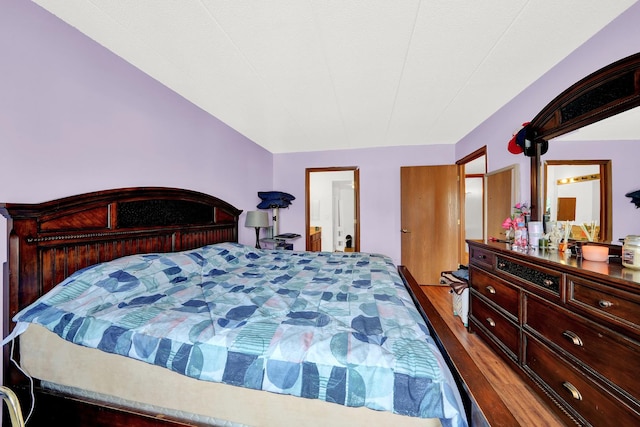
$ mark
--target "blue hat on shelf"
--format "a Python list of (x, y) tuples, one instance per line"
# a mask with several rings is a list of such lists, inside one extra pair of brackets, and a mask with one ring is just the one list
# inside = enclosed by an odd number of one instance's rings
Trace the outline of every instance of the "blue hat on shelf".
[(295, 198), (295, 197), (290, 194), (284, 192), (278, 191), (269, 191), (267, 192), (258, 192), (258, 196), (263, 200), (256, 207), (260, 209), (279, 208), (283, 208), (288, 207)]

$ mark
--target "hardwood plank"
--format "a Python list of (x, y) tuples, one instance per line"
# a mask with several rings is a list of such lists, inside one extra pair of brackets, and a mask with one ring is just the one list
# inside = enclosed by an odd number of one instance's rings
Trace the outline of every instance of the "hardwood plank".
[(489, 347), (476, 335), (467, 331), (459, 317), (453, 315), (452, 302), (449, 286), (420, 286), (421, 289), (431, 302), (444, 321), (470, 356), (521, 426), (545, 426), (552, 427), (565, 425), (528, 385)]
[(509, 427), (518, 426), (518, 422), (502, 400), (495, 392), (486, 377), (480, 370), (473, 359), (447, 325), (443, 317), (438, 311), (405, 266), (399, 266), (398, 270), (404, 279), (412, 296), (428, 320), (428, 325), (438, 346), (444, 349), (447, 362), (452, 366), (452, 370), (458, 384), (464, 391), (462, 396), (469, 419), (474, 427), (499, 426)]

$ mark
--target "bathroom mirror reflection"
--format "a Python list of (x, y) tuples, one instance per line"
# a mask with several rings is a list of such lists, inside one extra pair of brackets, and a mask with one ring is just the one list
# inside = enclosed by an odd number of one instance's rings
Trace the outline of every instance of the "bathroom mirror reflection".
[(596, 241), (611, 241), (611, 201), (611, 160), (545, 160), (544, 165), (545, 188), (544, 207), (544, 217), (545, 221), (552, 224), (558, 222), (564, 223), (568, 220), (572, 227), (572, 238), (582, 240), (587, 238), (581, 230), (580, 225), (584, 225), (590, 230), (591, 224), (596, 227)]

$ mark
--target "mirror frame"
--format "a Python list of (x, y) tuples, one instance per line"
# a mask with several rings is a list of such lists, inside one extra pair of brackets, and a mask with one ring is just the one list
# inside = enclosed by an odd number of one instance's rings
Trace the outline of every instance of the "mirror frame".
[(310, 174), (316, 172), (328, 172), (351, 171), (353, 172), (354, 185), (355, 219), (355, 238), (353, 244), (354, 252), (360, 252), (360, 202), (359, 197), (360, 193), (359, 174), (359, 168), (356, 166), (348, 166), (346, 167), (328, 167), (306, 168), (305, 171), (305, 238), (305, 250), (309, 251), (311, 249), (310, 236), (309, 230), (310, 230), (311, 217), (310, 210), (310, 195), (311, 191), (310, 186)]
[[(531, 186), (532, 220), (542, 220), (544, 211), (544, 184), (541, 180), (540, 143), (544, 140), (548, 140), (636, 107), (640, 105), (640, 52), (610, 64), (591, 74), (571, 86), (559, 95), (538, 113), (530, 124), (533, 131), (536, 150), (536, 154), (531, 157)], [(611, 202), (605, 208), (608, 212), (607, 216), (611, 218)]]

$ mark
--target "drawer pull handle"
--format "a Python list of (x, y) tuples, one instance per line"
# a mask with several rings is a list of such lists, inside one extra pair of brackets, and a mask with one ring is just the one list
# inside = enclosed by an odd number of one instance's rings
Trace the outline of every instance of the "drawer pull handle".
[(495, 327), (496, 324), (495, 323), (493, 319), (489, 318), (486, 319), (486, 320), (489, 325), (489, 326), (494, 327)]
[(506, 263), (502, 262), (499, 262), (498, 265), (499, 269), (500, 267), (501, 269), (506, 267)]
[(496, 294), (496, 292), (495, 288), (491, 286), (487, 286), (486, 289), (488, 293), (492, 294)]
[(476, 258), (484, 260), (485, 258), (486, 260), (486, 255), (482, 254), (480, 254), (476, 256)]
[(580, 401), (582, 400), (582, 396), (578, 389), (573, 385), (569, 382), (563, 382), (563, 386), (566, 390), (570, 392), (573, 398)]
[(571, 341), (574, 345), (582, 347), (583, 343), (579, 336), (573, 332), (567, 330), (562, 333), (562, 336)]
[(547, 287), (551, 286), (553, 285), (553, 281), (550, 279), (544, 279), (543, 282), (544, 286)]
[(614, 304), (610, 301), (604, 300), (600, 300), (599, 299), (598, 304), (601, 308), (608, 308), (612, 306)]

